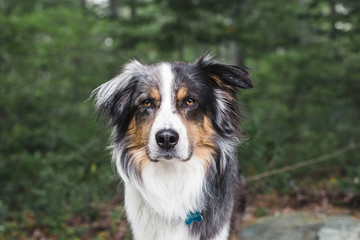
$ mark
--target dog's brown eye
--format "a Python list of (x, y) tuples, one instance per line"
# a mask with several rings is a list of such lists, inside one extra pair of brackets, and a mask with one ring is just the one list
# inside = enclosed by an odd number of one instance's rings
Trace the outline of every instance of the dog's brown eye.
[(195, 104), (195, 100), (191, 98), (187, 98), (185, 102), (187, 104), (185, 105), (191, 106)]
[(142, 101), (143, 106), (148, 107), (150, 107), (152, 105), (152, 101), (148, 99), (144, 99), (146, 100)]

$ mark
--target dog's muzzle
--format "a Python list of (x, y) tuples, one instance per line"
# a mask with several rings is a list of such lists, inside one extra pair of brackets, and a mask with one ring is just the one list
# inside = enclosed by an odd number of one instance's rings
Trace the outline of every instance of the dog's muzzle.
[(176, 130), (172, 128), (163, 128), (156, 132), (152, 137), (148, 146), (147, 153), (149, 157), (152, 161), (156, 162), (160, 160), (178, 160), (185, 161), (189, 160), (192, 155), (192, 148), (189, 148), (189, 144), (186, 138), (181, 138), (181, 134)]

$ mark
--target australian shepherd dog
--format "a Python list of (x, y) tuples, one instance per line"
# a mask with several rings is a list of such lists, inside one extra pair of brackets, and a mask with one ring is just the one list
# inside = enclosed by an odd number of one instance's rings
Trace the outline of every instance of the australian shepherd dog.
[(193, 63), (176, 62), (172, 63), (166, 62), (148, 65), (133, 61), (125, 66), (122, 73), (94, 90), (95, 105), (100, 116), (111, 122), (113, 127), (110, 146), (114, 164), (125, 185), (125, 207), (135, 240), (198, 240), (213, 239), (219, 240), (228, 239), (233, 209), (237, 198), (238, 184), (240, 180), (237, 165), (237, 146), (240, 135), (239, 126), (240, 114), (237, 102), (237, 95), (239, 88), (246, 89), (252, 87), (252, 80), (246, 69), (219, 63), (207, 54)]

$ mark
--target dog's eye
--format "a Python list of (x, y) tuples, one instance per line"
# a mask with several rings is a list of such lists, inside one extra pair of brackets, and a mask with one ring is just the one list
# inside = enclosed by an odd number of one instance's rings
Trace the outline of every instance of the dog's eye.
[(142, 105), (146, 107), (148, 107), (152, 106), (152, 101), (148, 99), (146, 99), (142, 101)]
[(195, 104), (195, 100), (192, 98), (187, 98), (185, 102), (187, 106), (191, 106)]

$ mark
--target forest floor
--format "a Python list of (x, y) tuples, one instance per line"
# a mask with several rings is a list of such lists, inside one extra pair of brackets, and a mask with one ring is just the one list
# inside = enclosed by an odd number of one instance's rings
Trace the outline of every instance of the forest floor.
[(346, 195), (340, 194), (329, 199), (329, 195), (325, 193), (320, 193), (316, 196), (311, 194), (304, 193), (302, 194), (290, 194), (282, 196), (275, 194), (257, 194), (250, 196), (249, 203), (243, 219), (243, 227), (253, 224), (258, 218), (266, 216), (277, 216), (281, 214), (287, 214), (300, 211), (304, 212), (321, 213), (331, 215), (350, 215), (360, 219), (359, 197), (351, 194)]
[[(317, 213), (353, 216), (360, 219), (359, 196), (348, 194), (332, 193), (319, 191), (317, 194), (306, 192), (289, 194), (281, 196), (275, 193), (271, 194), (249, 194), (249, 199), (247, 208), (244, 216), (242, 225), (237, 227), (238, 230), (254, 223), (260, 218), (266, 216), (276, 216), (301, 211), (305, 211)], [(0, 234), (0, 239), (23, 239), (46, 240), (71, 239), (78, 240), (88, 240), (92, 239), (99, 240), (131, 240), (130, 229), (126, 221), (125, 213), (123, 207), (123, 201), (121, 197), (114, 197), (107, 204), (100, 203), (93, 206), (97, 213), (91, 220), (90, 217), (79, 214), (74, 214), (64, 225), (64, 229), (66, 237), (60, 237), (56, 234), (49, 232), (46, 226), (41, 226), (34, 224), (21, 233), (12, 233), (5, 235)]]

